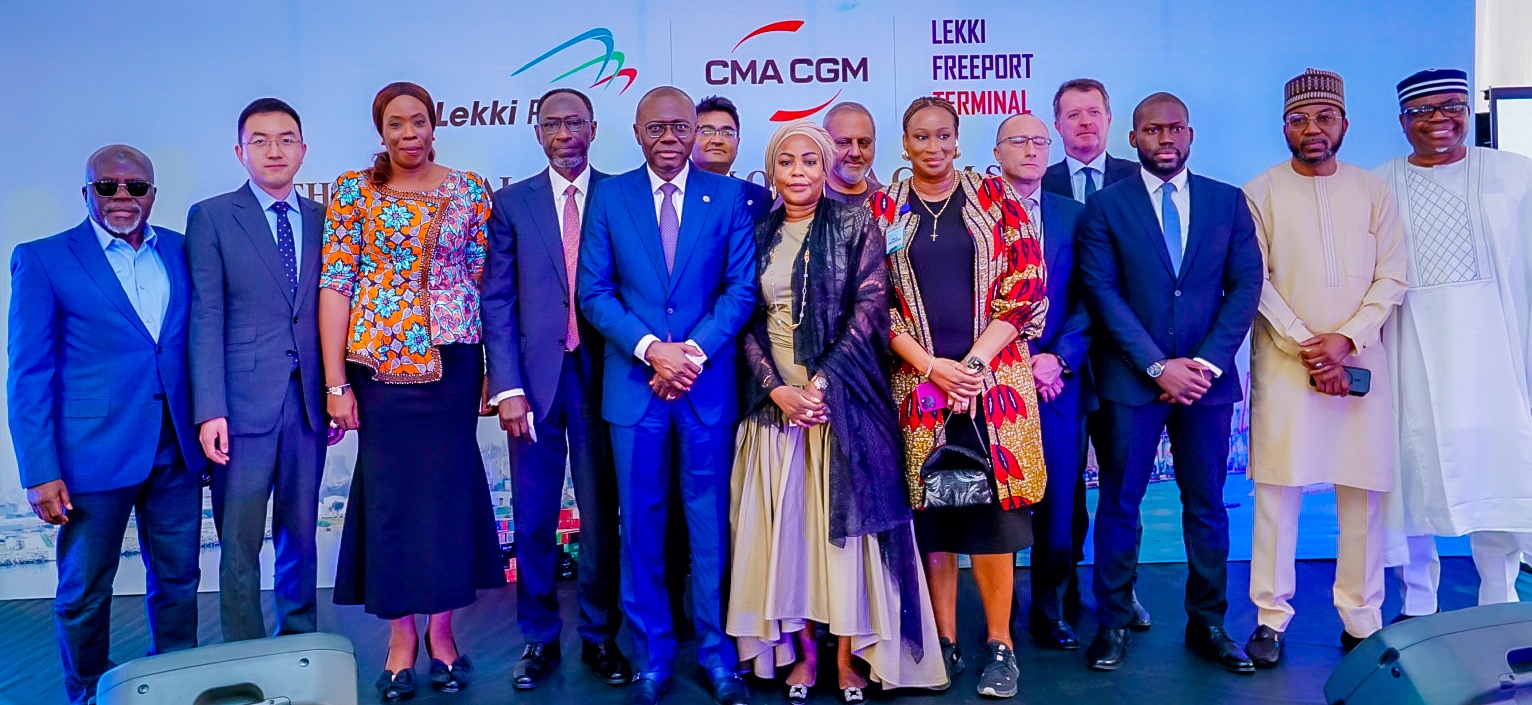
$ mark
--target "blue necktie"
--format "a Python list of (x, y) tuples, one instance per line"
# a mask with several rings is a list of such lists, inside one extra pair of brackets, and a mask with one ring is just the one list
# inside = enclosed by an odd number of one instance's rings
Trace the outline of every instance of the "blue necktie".
[(1087, 166), (1082, 169), (1085, 176), (1082, 201), (1095, 193), (1099, 189), (1093, 177), (1095, 169)]
[(1180, 216), (1172, 197), (1177, 188), (1170, 182), (1165, 182), (1161, 187), (1161, 220), (1163, 237), (1171, 260), (1173, 271), (1179, 274), (1183, 256), (1183, 245), (1181, 239)]
[(295, 237), (287, 214), (291, 207), (286, 201), (277, 201), (270, 207), (276, 212), (276, 237), (278, 250), (282, 258), (291, 294), (296, 295), (298, 269), (295, 248)]

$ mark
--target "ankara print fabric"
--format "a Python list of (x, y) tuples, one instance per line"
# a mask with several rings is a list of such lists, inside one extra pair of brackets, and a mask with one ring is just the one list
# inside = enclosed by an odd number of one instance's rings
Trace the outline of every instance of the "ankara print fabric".
[(441, 359), (437, 346), (457, 343), (472, 344), (481, 342), (480, 283), (486, 255), (487, 225), (491, 209), (491, 192), (484, 178), (472, 172), (451, 171), (439, 187), (428, 193), (400, 192), (372, 183), (366, 171), (350, 171), (337, 178), (328, 207), (323, 238), (324, 267), (319, 284), (351, 298), (347, 360), (370, 367), (377, 381), (392, 383), (428, 383), (442, 378)]

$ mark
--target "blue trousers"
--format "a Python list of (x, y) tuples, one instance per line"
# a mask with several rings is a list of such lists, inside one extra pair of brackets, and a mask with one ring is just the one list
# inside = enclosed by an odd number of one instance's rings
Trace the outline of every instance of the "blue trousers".
[(692, 555), (691, 586), (700, 665), (709, 673), (732, 672), (738, 663), (734, 642), (724, 633), (722, 598), (729, 542), (729, 511), (735, 423), (707, 426), (696, 415), (686, 397), (672, 403), (653, 398), (645, 415), (633, 426), (611, 426), (618, 485), (622, 528), (621, 600), (634, 633), (635, 659), (637, 673), (664, 682), (673, 674), (676, 643), (665, 576), (667, 512), (672, 472), (678, 472)]
[(178, 459), (167, 465), (156, 465), (144, 482), (134, 486), (98, 492), (69, 490), (73, 508), (57, 536), (58, 588), (53, 608), (64, 673), (64, 685), (72, 705), (84, 705), (95, 693), (96, 682), (114, 665), (109, 658), (112, 592), (130, 512), (136, 517), (136, 531), (147, 573), (147, 612), (151, 638), (149, 655), (196, 647), (201, 507), (200, 476), (188, 471)]

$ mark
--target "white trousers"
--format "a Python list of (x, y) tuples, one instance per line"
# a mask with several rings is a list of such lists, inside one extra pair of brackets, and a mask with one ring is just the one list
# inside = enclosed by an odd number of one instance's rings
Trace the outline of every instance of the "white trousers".
[[(1478, 605), (1496, 604), (1519, 601), (1516, 585), (1523, 552), (1532, 554), (1532, 533), (1520, 532), (1482, 531), (1469, 533), (1471, 555), (1480, 578)], [(1409, 563), (1397, 569), (1404, 603), (1402, 613), (1413, 616), (1433, 614), (1439, 610), (1437, 596), (1440, 574), (1440, 562), (1433, 536), (1409, 536), (1407, 540), (1409, 552)]]
[[(1353, 636), (1365, 638), (1382, 627), (1381, 609), (1385, 595), (1384, 580), (1382, 513), (1382, 493), (1337, 485), (1335, 491), (1339, 532), (1333, 600), (1346, 631)], [(1296, 592), (1295, 555), (1303, 488), (1256, 483), (1250, 587), (1250, 598), (1258, 609), (1258, 623), (1280, 632), (1286, 630), (1294, 614), (1290, 601)]]

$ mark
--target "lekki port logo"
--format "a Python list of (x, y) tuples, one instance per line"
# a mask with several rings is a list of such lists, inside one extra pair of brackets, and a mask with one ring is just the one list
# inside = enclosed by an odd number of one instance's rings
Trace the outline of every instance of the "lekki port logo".
[[(821, 95), (829, 92), (829, 86), (840, 86), (855, 81), (865, 83), (869, 81), (868, 57), (826, 56), (769, 56), (762, 58), (748, 58), (740, 54), (741, 47), (749, 42), (753, 48), (764, 43), (770, 45), (766, 39), (751, 41), (764, 35), (794, 34), (806, 24), (801, 20), (785, 20), (764, 25), (745, 34), (730, 51), (730, 58), (709, 59), (704, 66), (704, 78), (707, 84), (715, 86), (746, 84), (755, 86), (795, 84), (827, 86), (818, 91)], [(830, 106), (840, 95), (843, 89), (839, 87), (827, 100), (802, 107), (777, 109), (768, 119), (773, 122), (784, 122), (811, 116)]]
[(617, 50), (614, 35), (609, 28), (597, 27), (571, 38), (523, 65), (510, 75), (515, 77), (554, 57), (577, 48), (584, 49), (590, 43), (598, 44), (601, 48), (595, 56), (551, 79), (549, 83), (554, 83), (596, 66), (596, 73), (589, 88), (604, 87), (609, 90), (612, 85), (622, 80), (618, 95), (626, 92), (634, 83), (638, 75), (636, 68), (626, 66), (626, 56), (624, 52)]

